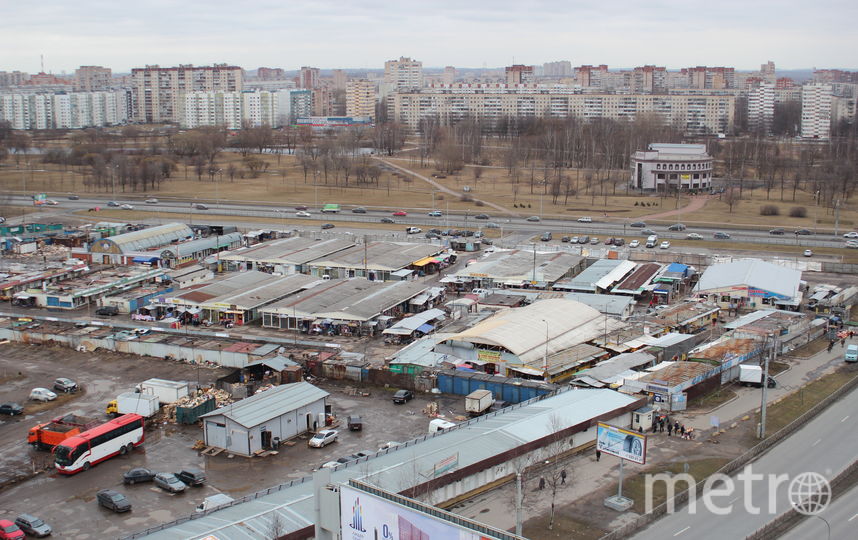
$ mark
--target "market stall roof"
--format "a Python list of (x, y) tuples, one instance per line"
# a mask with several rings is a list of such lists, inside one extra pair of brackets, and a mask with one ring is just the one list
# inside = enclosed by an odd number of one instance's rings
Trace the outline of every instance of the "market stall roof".
[(273, 358), (266, 358), (253, 361), (248, 363), (245, 367), (250, 367), (258, 365), (263, 365), (268, 367), (275, 371), (281, 371), (289, 367), (299, 366), (299, 364), (285, 357), (279, 355)]

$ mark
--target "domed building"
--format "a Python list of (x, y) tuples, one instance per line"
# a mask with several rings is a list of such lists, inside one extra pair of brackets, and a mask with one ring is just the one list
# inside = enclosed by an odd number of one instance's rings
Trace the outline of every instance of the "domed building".
[(674, 190), (679, 188), (687, 190), (696, 189), (710, 189), (713, 171), (713, 158), (708, 153), (704, 144), (683, 144), (651, 143), (646, 151), (636, 151), (631, 158), (631, 188), (643, 190)]

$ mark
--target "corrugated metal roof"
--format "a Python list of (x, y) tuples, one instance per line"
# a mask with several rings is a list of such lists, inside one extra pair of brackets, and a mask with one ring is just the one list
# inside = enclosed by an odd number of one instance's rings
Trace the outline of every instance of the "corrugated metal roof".
[(712, 265), (705, 270), (695, 288), (696, 293), (733, 286), (746, 286), (778, 294), (788, 298), (792, 298), (798, 296), (801, 279), (801, 271), (756, 259), (745, 259), (737, 261)]
[(461, 278), (488, 278), (496, 280), (517, 281), (532, 281), (552, 283), (561, 278), (581, 262), (582, 257), (566, 252), (538, 252), (534, 255), (532, 251), (515, 250), (509, 251), (496, 250), (495, 252), (473, 264), (456, 272), (455, 276)]
[(180, 258), (208, 249), (212, 249), (231, 246), (242, 241), (242, 233), (234, 232), (223, 235), (213, 235), (208, 237), (181, 243), (156, 250), (150, 251), (154, 255), (158, 255), (163, 258)]
[(114, 244), (124, 253), (139, 251), (143, 251), (175, 242), (182, 239), (194, 237), (194, 233), (188, 225), (181, 223), (171, 223), (130, 232), (102, 239), (93, 244), (95, 247), (99, 242), (108, 241)]
[[(332, 483), (345, 483), (350, 478), (370, 480), (379, 488), (400, 492), (424, 481), (424, 475), (431, 475), (434, 465), (458, 451), (458, 468), (466, 467), (555, 432), (636, 403), (636, 399), (608, 389), (569, 389), (547, 397), (539, 398), (474, 419), (452, 429), (433, 435), (428, 435), (386, 452), (338, 467), (332, 471)], [(308, 477), (248, 497), (246, 501), (196, 518), (175, 523), (161, 531), (150, 534), (146, 538), (170, 540), (177, 538), (198, 539), (211, 534), (222, 540), (266, 539), (274, 515), (279, 515), (283, 526), (282, 533), (287, 534), (312, 525), (314, 518), (313, 484)]]
[(635, 265), (629, 261), (608, 259), (601, 259), (596, 261), (581, 273), (569, 280), (562, 280), (554, 285), (554, 289), (567, 290), (590, 291), (595, 291), (597, 282), (609, 275), (618, 267), (622, 266)]
[(218, 416), (222, 415), (241, 425), (249, 428), (260, 424), (293, 410), (327, 397), (329, 393), (306, 382), (299, 382), (278, 386), (270, 389), (203, 415), (205, 417)]

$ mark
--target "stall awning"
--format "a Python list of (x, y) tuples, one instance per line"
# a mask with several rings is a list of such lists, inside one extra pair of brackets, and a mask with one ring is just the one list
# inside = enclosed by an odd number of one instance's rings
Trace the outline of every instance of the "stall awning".
[(436, 257), (429, 256), (412, 263), (415, 266), (424, 266), (428, 264), (432, 264), (437, 262), (435, 258)]
[(426, 323), (428, 324), (424, 324), (418, 328), (417, 327), (417, 331), (424, 333), (428, 333), (434, 330), (434, 326), (430, 324)]
[(132, 262), (137, 263), (151, 263), (159, 260), (161, 258), (157, 256), (137, 256), (132, 259)]
[(427, 301), (429, 300), (430, 296), (428, 293), (422, 293), (412, 299), (408, 302), (412, 305), (419, 305), (423, 304)]

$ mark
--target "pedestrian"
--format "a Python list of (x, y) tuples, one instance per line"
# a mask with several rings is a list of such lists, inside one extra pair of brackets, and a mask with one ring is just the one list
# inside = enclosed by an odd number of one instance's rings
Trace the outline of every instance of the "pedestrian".
[(674, 424), (674, 433), (678, 434), (679, 433), (680, 425), (678, 421), (677, 420)]
[(686, 429), (684, 425), (681, 425), (680, 428), (681, 435), (683, 438), (685, 437)]
[(643, 433), (643, 430), (642, 426), (639, 426), (638, 428), (638, 432), (641, 433)]
[(842, 337), (840, 342), (841, 344), (841, 348), (843, 348), (845, 347), (846, 337)]
[(833, 348), (834, 344), (834, 340), (830, 340), (828, 345), (827, 348), (827, 352), (831, 352)]
[(545, 487), (545, 479), (544, 477), (540, 477), (539, 484), (538, 490), (543, 490)]
[(853, 338), (854, 334), (854, 330), (850, 329), (848, 333), (848, 337), (850, 340), (850, 342)]
[(670, 437), (672, 433), (673, 428), (672, 424), (668, 423), (667, 428), (668, 437)]
[(561, 481), (561, 485), (565, 484), (565, 482), (567, 475), (567, 474), (564, 468), (560, 473)]
[(596, 461), (599, 462), (601, 457), (601, 452), (598, 448), (596, 451)]
[(659, 429), (662, 434), (664, 432), (665, 424), (664, 418), (663, 417), (659, 419)]

